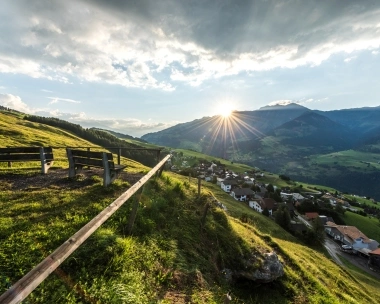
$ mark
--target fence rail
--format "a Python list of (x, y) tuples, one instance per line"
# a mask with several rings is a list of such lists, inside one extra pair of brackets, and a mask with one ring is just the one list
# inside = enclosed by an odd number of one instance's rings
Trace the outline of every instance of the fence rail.
[(161, 171), (166, 162), (172, 155), (167, 155), (150, 171), (130, 188), (120, 196), (88, 223), (78, 231), (39, 264), (4, 293), (0, 297), (0, 303), (5, 304), (12, 304), (19, 303), (24, 299), (60, 265), (93, 233), (134, 194), (156, 173)]

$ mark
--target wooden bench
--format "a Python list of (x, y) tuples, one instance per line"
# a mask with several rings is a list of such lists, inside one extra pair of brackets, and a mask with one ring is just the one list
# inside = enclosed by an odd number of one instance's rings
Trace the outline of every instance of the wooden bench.
[(12, 167), (12, 162), (41, 161), (41, 174), (47, 174), (49, 168), (53, 165), (54, 161), (53, 153), (51, 147), (9, 147), (7, 148), (0, 148), (0, 162), (8, 162), (8, 167)]
[(103, 177), (103, 185), (107, 186), (113, 182), (119, 174), (126, 166), (118, 165), (114, 163), (112, 153), (106, 152), (96, 152), (80, 150), (76, 150), (67, 148), (66, 150), (69, 163), (69, 177), (75, 177), (85, 166), (90, 167), (104, 168)]

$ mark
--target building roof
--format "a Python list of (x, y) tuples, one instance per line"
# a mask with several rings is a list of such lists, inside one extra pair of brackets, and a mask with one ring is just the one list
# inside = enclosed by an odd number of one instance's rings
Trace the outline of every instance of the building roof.
[(277, 204), (277, 203), (274, 199), (270, 198), (264, 198), (263, 200), (266, 208), (269, 210), (270, 210), (274, 209)]
[(359, 238), (362, 238), (363, 242), (366, 243), (370, 243), (371, 241), (367, 236), (362, 233), (359, 229), (354, 226), (352, 226), (336, 225), (336, 224), (331, 222), (327, 222), (327, 226), (333, 227), (335, 228), (344, 235), (352, 239), (353, 240), (355, 240)]
[(301, 200), (305, 198), (301, 195), (302, 194), (297, 193), (293, 193), (293, 197), (298, 200), (298, 199)]
[(225, 185), (237, 185), (238, 182), (235, 180), (225, 180), (221, 182)]
[(369, 253), (369, 254), (374, 255), (380, 255), (380, 248), (378, 248), (374, 250), (370, 252)]
[(319, 217), (319, 214), (316, 212), (306, 212), (305, 215), (309, 220), (314, 219)]
[(231, 191), (236, 195), (254, 195), (255, 193), (254, 191), (249, 188), (238, 188)]

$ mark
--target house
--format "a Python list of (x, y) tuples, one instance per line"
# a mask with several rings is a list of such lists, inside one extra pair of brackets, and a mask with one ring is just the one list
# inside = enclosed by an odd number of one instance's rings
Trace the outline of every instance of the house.
[(217, 177), (217, 185), (219, 185), (219, 187), (224, 180), (224, 178)]
[(277, 202), (270, 198), (261, 199), (263, 198), (256, 198), (249, 201), (249, 207), (250, 207), (261, 213), (262, 213), (265, 208), (267, 208), (269, 212), (270, 215), (273, 215), (273, 213), (277, 208)]
[(332, 217), (328, 217), (324, 215), (319, 215), (319, 218), (323, 225), (325, 225), (328, 223), (326, 222), (330, 222), (334, 223), (334, 221)]
[(248, 176), (244, 176), (243, 179), (244, 183), (248, 184), (249, 185), (253, 185), (255, 180), (255, 179)]
[(229, 193), (232, 189), (232, 188), (237, 186), (238, 182), (236, 180), (226, 179), (225, 180), (221, 182), (221, 189), (224, 189), (222, 190)]
[(264, 202), (262, 198), (254, 198), (249, 201), (249, 207), (256, 210), (258, 212), (262, 213), (265, 208), (265, 206)]
[(371, 267), (375, 268), (380, 269), (380, 248), (378, 248), (370, 252), (369, 253), (369, 258), (368, 265)]
[(379, 243), (375, 240), (370, 239), (366, 236), (358, 229), (354, 226), (337, 225), (331, 222), (327, 222), (325, 226), (325, 230), (327, 234), (346, 245), (349, 245), (353, 247), (354, 251), (362, 251), (362, 249), (367, 249), (374, 250), (378, 247)]
[(305, 196), (304, 198), (301, 194), (297, 193), (293, 193), (292, 195), (294, 200), (296, 201), (303, 202), (305, 198)]
[(286, 201), (290, 199), (293, 199), (293, 194), (290, 193), (280, 192), (280, 195), (283, 200)]
[(305, 216), (308, 221), (312, 221), (319, 217), (319, 214), (316, 212), (307, 212), (306, 211)]
[(236, 188), (232, 190), (231, 191), (230, 195), (234, 197), (237, 200), (241, 201), (245, 201), (250, 199), (254, 197), (255, 193), (254, 191), (248, 188)]

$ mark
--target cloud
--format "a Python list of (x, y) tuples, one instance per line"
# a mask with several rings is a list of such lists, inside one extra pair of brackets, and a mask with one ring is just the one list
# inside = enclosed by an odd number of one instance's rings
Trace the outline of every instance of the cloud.
[(35, 110), (31, 108), (25, 103), (23, 102), (19, 96), (17, 96), (10, 94), (0, 94), (0, 105), (22, 112), (32, 114)]
[(289, 100), (275, 100), (277, 101), (270, 102), (268, 105), (268, 106), (283, 105), (283, 106), (288, 105), (292, 103), (298, 103), (297, 101)]
[(45, 111), (38, 111), (34, 114), (47, 117), (57, 117), (57, 118), (81, 125), (82, 127), (89, 128), (94, 127), (111, 130), (134, 136), (139, 137), (147, 133), (152, 132), (156, 132), (170, 127), (175, 125), (179, 123), (178, 121), (173, 121), (165, 123), (155, 122), (150, 122), (146, 123), (138, 119), (131, 118), (123, 119), (114, 119), (110, 118), (106, 119), (101, 119), (92, 117), (88, 117), (84, 112), (70, 113), (62, 112), (56, 109), (57, 110)]
[(41, 89), (42, 92), (51, 93), (52, 93), (54, 92), (49, 90), (43, 89)]
[(353, 56), (349, 57), (345, 59), (344, 58), (344, 62), (349, 62), (357, 58), (357, 56)]
[(293, 68), (306, 65), (315, 67), (335, 53), (351, 53), (355, 51), (379, 49), (380, 43), (378, 16), (380, 12), (380, 2), (330, 1), (301, 1), (270, 0), (184, 1), (164, 0), (130, 1), (72, 0), (51, 2), (46, 0), (33, 2), (20, 0), (4, 2), (0, 16), (0, 31), (4, 34), (0, 43), (0, 69), (3, 73), (24, 74), (37, 78), (45, 78), (66, 83), (73, 79), (81, 81), (100, 82), (138, 88), (172, 91), (182, 82), (196, 87), (210, 79), (243, 73), (281, 68)]
[(74, 99), (69, 99), (57, 97), (47, 97), (47, 98), (52, 100), (48, 103), (49, 105), (58, 103), (59, 102), (77, 103), (81, 103), (81, 101), (73, 100)]

